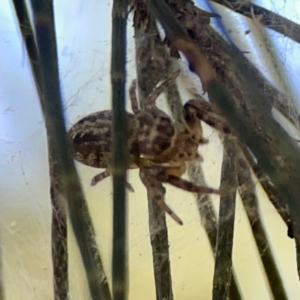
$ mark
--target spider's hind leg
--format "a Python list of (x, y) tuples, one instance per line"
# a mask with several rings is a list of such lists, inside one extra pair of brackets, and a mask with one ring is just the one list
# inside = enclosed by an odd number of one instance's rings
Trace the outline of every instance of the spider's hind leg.
[(106, 169), (105, 171), (98, 174), (93, 177), (91, 181), (91, 186), (94, 186), (101, 181), (106, 178), (110, 176), (111, 174), (109, 170), (110, 169)]
[[(91, 181), (91, 186), (94, 186), (101, 181), (106, 178), (110, 176), (111, 174), (110, 170), (108, 169), (105, 170), (105, 171), (98, 174), (93, 177)], [(126, 187), (129, 191), (134, 192), (134, 190), (131, 184), (127, 182), (126, 183)]]
[(163, 182), (168, 183), (180, 189), (195, 193), (208, 194), (216, 194), (220, 195), (224, 193), (220, 190), (205, 186), (198, 186), (193, 183), (188, 181), (181, 178), (180, 177), (183, 173), (184, 172), (182, 166), (182, 165), (178, 166), (171, 166), (161, 167), (161, 166), (149, 168), (149, 172), (159, 181)]

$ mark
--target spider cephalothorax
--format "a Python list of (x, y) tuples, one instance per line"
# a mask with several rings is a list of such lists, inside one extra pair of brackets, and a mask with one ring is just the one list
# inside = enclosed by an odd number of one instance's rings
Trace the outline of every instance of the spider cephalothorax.
[[(212, 188), (195, 185), (179, 177), (186, 171), (186, 162), (203, 159), (198, 152), (199, 145), (208, 142), (202, 135), (201, 120), (224, 133), (230, 133), (231, 131), (225, 120), (216, 114), (212, 105), (205, 101), (197, 99), (190, 100), (183, 106), (182, 115), (182, 123), (176, 125), (168, 115), (156, 107), (156, 98), (178, 77), (179, 71), (170, 75), (159, 85), (155, 88), (145, 101), (145, 110), (140, 111), (136, 94), (136, 80), (133, 81), (129, 91), (133, 114), (127, 113), (128, 123), (128, 133), (129, 163), (128, 168), (140, 168), (140, 177), (153, 200), (177, 222), (183, 224), (180, 219), (167, 205), (164, 201), (165, 190), (162, 184), (164, 182), (188, 191), (198, 193), (209, 193), (220, 194), (220, 191)], [(93, 178), (91, 184), (94, 185), (111, 174), (110, 167), (112, 135), (112, 114), (110, 110), (93, 113), (85, 117), (72, 126), (68, 133), (75, 153), (75, 159), (86, 165), (99, 168), (107, 169)], [(127, 183), (127, 187), (132, 190), (131, 184)]]

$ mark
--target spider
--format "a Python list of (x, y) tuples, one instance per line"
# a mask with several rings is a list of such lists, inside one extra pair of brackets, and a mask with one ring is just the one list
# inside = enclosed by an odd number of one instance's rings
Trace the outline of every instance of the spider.
[[(179, 70), (171, 74), (154, 89), (145, 101), (145, 111), (140, 111), (136, 93), (136, 79), (132, 82), (129, 92), (133, 114), (127, 112), (128, 126), (128, 136), (129, 162), (128, 169), (140, 168), (139, 173), (141, 180), (147, 189), (151, 198), (181, 226), (182, 221), (165, 202), (165, 189), (162, 183), (168, 183), (176, 187), (190, 192), (208, 194), (221, 194), (220, 190), (194, 184), (181, 178), (186, 170), (186, 162), (203, 160), (198, 151), (199, 145), (209, 142), (203, 136), (200, 119), (223, 133), (230, 134), (231, 130), (224, 119), (216, 114), (213, 106), (204, 100), (195, 99), (189, 100), (182, 108), (182, 122), (178, 124), (173, 122), (168, 115), (156, 107), (156, 100), (161, 93), (174, 82), (178, 75)], [(105, 171), (93, 177), (91, 183), (92, 187), (105, 178), (111, 175), (110, 161), (112, 156), (110, 149), (112, 141), (112, 113), (110, 109), (90, 114), (80, 120), (71, 127), (68, 133), (75, 155), (74, 159), (86, 165), (97, 168), (105, 168)], [(132, 186), (127, 182), (127, 188), (133, 192)]]

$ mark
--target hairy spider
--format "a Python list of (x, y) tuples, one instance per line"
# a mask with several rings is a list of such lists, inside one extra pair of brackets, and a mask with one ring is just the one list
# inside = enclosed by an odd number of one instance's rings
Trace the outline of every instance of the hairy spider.
[[(190, 100), (183, 106), (182, 115), (182, 123), (176, 125), (168, 115), (156, 107), (156, 100), (163, 91), (174, 82), (179, 73), (179, 70), (170, 75), (152, 91), (145, 101), (145, 111), (140, 111), (136, 94), (136, 79), (132, 82), (129, 92), (133, 114), (127, 112), (128, 126), (129, 169), (140, 168), (140, 178), (147, 189), (151, 198), (179, 224), (183, 224), (181, 220), (164, 201), (165, 191), (162, 183), (167, 183), (187, 191), (206, 194), (220, 194), (220, 190), (203, 186), (199, 186), (180, 178), (186, 171), (186, 162), (190, 161), (203, 160), (198, 151), (199, 144), (203, 144), (208, 142), (203, 136), (200, 119), (223, 133), (231, 133), (231, 130), (224, 119), (217, 115), (212, 105), (205, 101), (197, 99)], [(94, 185), (112, 174), (110, 169), (112, 134), (112, 112), (108, 110), (91, 114), (83, 118), (71, 127), (68, 133), (74, 150), (76, 160), (86, 165), (97, 168), (104, 168), (107, 170), (93, 177), (91, 185)], [(132, 186), (127, 182), (127, 188), (133, 192)]]

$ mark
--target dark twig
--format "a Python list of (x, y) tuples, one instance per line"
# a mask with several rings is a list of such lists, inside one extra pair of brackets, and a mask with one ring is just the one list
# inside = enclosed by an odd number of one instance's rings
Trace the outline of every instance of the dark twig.
[[(200, 215), (202, 221), (202, 225), (204, 226), (211, 248), (216, 257), (216, 247), (218, 231), (217, 230), (217, 219), (211, 198), (207, 195), (197, 194), (196, 201), (197, 199), (197, 204)], [(232, 265), (231, 272), (231, 283), (229, 287), (229, 295), (230, 299), (234, 300), (238, 300), (242, 299), (242, 295), (238, 283), (238, 279), (234, 271), (234, 267)], [(198, 164), (193, 165), (188, 168), (188, 174), (192, 181), (197, 184), (201, 185), (205, 184), (203, 176), (203, 172), (199, 162)]]
[(253, 17), (251, 13), (251, 7), (253, 7), (253, 12), (256, 17), (260, 15), (262, 16), (260, 23), (265, 26), (283, 35), (288, 37), (296, 42), (300, 43), (300, 25), (271, 11), (253, 3), (249, 3), (249, 1), (239, 0), (210, 0), (210, 2), (214, 2), (222, 5), (230, 9), (247, 17), (252, 19)]
[(264, 267), (266, 276), (268, 280), (270, 289), (274, 298), (279, 300), (284, 299), (288, 299), (279, 270), (278, 270), (275, 259), (271, 250), (266, 231), (263, 224), (259, 210), (258, 200), (256, 194), (255, 189), (255, 185), (252, 179), (250, 170), (248, 165), (244, 158), (239, 155), (238, 160), (238, 180), (240, 188), (240, 192), (243, 204), (245, 208), (250, 225), (252, 229), (253, 236), (255, 240), (260, 257)]
[(244, 155), (246, 158), (254, 173), (260, 182), (261, 185), (268, 196), (268, 198), (275, 208), (287, 226), (287, 234), (290, 238), (294, 238), (293, 227), (291, 217), (288, 208), (286, 204), (279, 196), (276, 188), (264, 174), (262, 170), (259, 166), (255, 161), (255, 160), (251, 154), (248, 149), (240, 145)]
[[(136, 52), (136, 64), (139, 87), (139, 98), (141, 106), (143, 107), (143, 103), (154, 87), (164, 76), (165, 72), (165, 63), (163, 57), (161, 57), (162, 51), (162, 47), (158, 44), (159, 38), (158, 32), (156, 26), (150, 18), (147, 28), (143, 29), (139, 29), (137, 24), (134, 23)], [(155, 204), (148, 191), (149, 227), (152, 250), (154, 274), (156, 294), (156, 299), (161, 300), (165, 299), (172, 300), (173, 296), (169, 250), (168, 232), (167, 228), (165, 215), (157, 204)], [(142, 7), (138, 6), (135, 10), (135, 19), (139, 18), (141, 12), (138, 10)], [(150, 58), (155, 57), (155, 59)]]
[[(50, 181), (50, 192), (52, 208), (51, 238), (53, 273), (53, 287), (55, 300), (67, 300), (69, 288), (68, 265), (67, 231), (67, 225), (66, 214), (60, 197), (62, 193), (61, 183), (57, 175), (58, 173), (57, 164), (54, 160), (56, 156), (51, 152), (54, 148), (50, 147), (51, 141), (48, 141), (48, 154)], [(35, 80), (40, 100), (42, 97), (41, 89), (42, 85), (41, 78), (39, 75), (39, 63), (38, 51), (35, 43), (34, 36), (25, 4), (24, 0), (14, 0), (14, 4), (24, 42), (25, 42), (34, 79)]]
[(69, 297), (68, 254), (67, 233), (67, 223), (66, 212), (63, 206), (62, 191), (62, 187), (61, 183), (57, 174), (59, 174), (58, 169), (57, 162), (53, 161), (55, 156), (49, 152), (50, 194), (51, 198), (52, 210), (52, 224), (51, 229), (52, 251), (53, 276), (53, 280), (54, 296), (55, 300), (67, 300)]
[(125, 105), (126, 55), (126, 34), (127, 0), (114, 0), (112, 11), (112, 34), (111, 73), (112, 95), (113, 125), (112, 167), (113, 183), (113, 243), (112, 264), (113, 296), (114, 300), (120, 300), (127, 299), (127, 265), (126, 224), (127, 211), (125, 186), (126, 184), (126, 175), (128, 155), (127, 142), (127, 123)]
[(216, 248), (216, 258), (213, 285), (213, 300), (225, 299), (229, 299), (229, 293), (231, 282), (232, 254), (234, 230), (235, 211), (237, 184), (237, 160), (235, 143), (234, 143), (226, 136), (223, 143), (224, 145), (224, 151), (221, 178), (221, 188), (225, 194), (220, 197), (220, 203), (218, 223), (218, 232)]
[(68, 213), (80, 251), (85, 268), (90, 289), (92, 299), (109, 299), (111, 298), (99, 253), (95, 241), (95, 235), (91, 220), (89, 216), (87, 205), (84, 198), (79, 179), (72, 157), (67, 139), (63, 115), (59, 83), (58, 66), (52, 1), (36, 0), (31, 1), (33, 12), (33, 23), (35, 28), (37, 51), (32, 51), (35, 44), (30, 44), (27, 49), (29, 54), (30, 59), (32, 59), (32, 54), (36, 55), (35, 65), (33, 72), (37, 71), (34, 76), (40, 78), (37, 82), (39, 92), (41, 93), (40, 101), (45, 120), (48, 138), (50, 153), (51, 157), (56, 164), (57, 161), (57, 176), (60, 180), (62, 193), (60, 198), (64, 199), (68, 209)]
[(284, 222), (285, 222), (288, 228), (287, 233), (288, 236), (295, 239), (296, 256), (297, 266), (297, 272), (300, 279), (300, 234), (295, 233), (296, 228), (293, 224), (290, 214), (289, 210), (286, 204), (278, 194), (276, 187), (270, 182), (269, 178), (265, 178), (263, 172), (259, 166), (255, 161), (249, 150), (244, 147), (240, 147), (243, 149), (243, 153), (247, 159), (247, 160), (255, 174), (260, 181), (260, 185), (261, 184), (269, 199), (274, 206)]
[(148, 200), (149, 222), (149, 228), (153, 259), (153, 264), (155, 284), (156, 296), (156, 300), (161, 300), (165, 299), (172, 300), (173, 296), (171, 274), (171, 270), (169, 254), (169, 250), (168, 233), (165, 214), (157, 204), (153, 200), (147, 191)]

